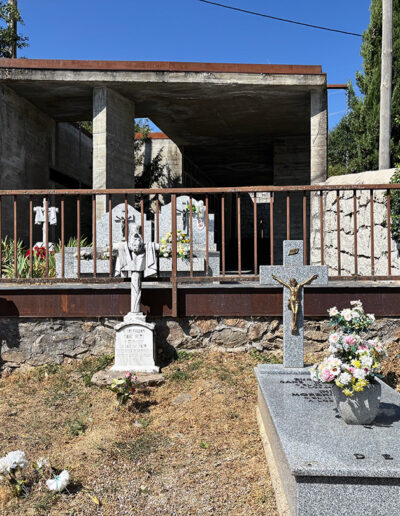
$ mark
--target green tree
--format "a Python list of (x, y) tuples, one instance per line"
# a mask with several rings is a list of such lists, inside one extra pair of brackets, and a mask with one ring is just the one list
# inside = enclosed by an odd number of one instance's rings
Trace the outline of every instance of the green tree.
[(28, 38), (20, 35), (14, 30), (12, 21), (20, 24), (24, 24), (19, 9), (15, 6), (4, 0), (0, 0), (0, 57), (4, 57), (8, 58), (12, 57), (10, 50), (14, 44), (19, 49), (23, 48), (28, 46)]
[[(362, 95), (357, 96), (351, 83), (348, 90), (349, 110), (336, 127), (330, 131), (328, 138), (329, 175), (334, 175), (359, 172), (377, 169), (379, 160), (379, 117), (381, 65), (382, 15), (382, 0), (372, 0), (370, 8), (371, 15), (369, 25), (362, 38), (361, 53), (363, 60), (363, 71), (356, 72), (356, 83)], [(398, 160), (400, 153), (400, 125), (396, 115), (400, 114), (400, 2), (395, 0), (393, 4), (393, 61), (391, 159), (393, 164)]]

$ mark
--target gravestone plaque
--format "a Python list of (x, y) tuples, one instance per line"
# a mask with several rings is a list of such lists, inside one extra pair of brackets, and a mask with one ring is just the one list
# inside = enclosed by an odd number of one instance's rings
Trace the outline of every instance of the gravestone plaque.
[(154, 356), (154, 324), (146, 322), (144, 314), (137, 314), (129, 313), (124, 319), (124, 321), (115, 327), (116, 332), (115, 349), (115, 365), (110, 369), (113, 371), (127, 372), (125, 371), (138, 372), (158, 373), (160, 368), (155, 365)]

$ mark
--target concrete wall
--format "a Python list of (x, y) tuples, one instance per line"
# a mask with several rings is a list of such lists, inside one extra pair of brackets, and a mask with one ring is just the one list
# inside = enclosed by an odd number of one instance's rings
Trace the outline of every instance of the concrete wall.
[[(133, 103), (121, 95), (109, 88), (94, 88), (93, 93), (93, 188), (97, 189), (112, 188), (134, 188), (134, 145), (135, 123), (135, 107)], [(105, 195), (97, 199), (97, 218), (101, 217), (107, 210)], [(114, 203), (120, 202), (123, 198), (115, 198)]]
[[(388, 245), (387, 216), (387, 203), (384, 191), (375, 191), (374, 196), (374, 271), (376, 275), (388, 275), (388, 246), (391, 250), (392, 266), (392, 275), (400, 275), (400, 259), (399, 250), (395, 241), (391, 237)], [(355, 248), (353, 190), (341, 192), (339, 197), (340, 211), (340, 247), (341, 275), (354, 275), (355, 269), (354, 252)], [(358, 274), (365, 275), (372, 275), (371, 262), (371, 215), (370, 190), (357, 191), (357, 240)], [(324, 255), (325, 263), (329, 268), (329, 275), (338, 275), (337, 205), (336, 191), (324, 193), (323, 202), (324, 230)], [(330, 177), (324, 184), (330, 185), (353, 184), (387, 184), (396, 169), (391, 169)], [(320, 217), (319, 195), (313, 194), (312, 203), (311, 259), (313, 264), (319, 264), (321, 260)]]
[(144, 142), (139, 153), (143, 154), (143, 163), (135, 167), (135, 176), (140, 176), (143, 171), (143, 167), (149, 164), (160, 152), (162, 158), (160, 162), (160, 166), (165, 166), (163, 180), (157, 184), (151, 185), (155, 187), (160, 186), (167, 187), (177, 181), (180, 185), (182, 182), (182, 155), (177, 145), (162, 133), (150, 133), (149, 139)]
[[(71, 124), (56, 122), (38, 109), (32, 104), (5, 86), (0, 84), (0, 190), (16, 189), (63, 188), (69, 186), (50, 178), (54, 172), (62, 174), (57, 178), (60, 182), (63, 174), (79, 183), (91, 185), (91, 166), (92, 144), (91, 139)], [(27, 241), (29, 219), (28, 202), (26, 198), (18, 202), (17, 218), (18, 222), (18, 238)], [(2, 223), (3, 235), (8, 234), (12, 236), (13, 221), (12, 198), (3, 199)], [(41, 240), (41, 229), (37, 226), (34, 230), (34, 240)], [(41, 199), (34, 198), (34, 205), (41, 205)], [(54, 233), (50, 232), (50, 239), (57, 238)], [(54, 201), (50, 199), (50, 204), (54, 206)]]

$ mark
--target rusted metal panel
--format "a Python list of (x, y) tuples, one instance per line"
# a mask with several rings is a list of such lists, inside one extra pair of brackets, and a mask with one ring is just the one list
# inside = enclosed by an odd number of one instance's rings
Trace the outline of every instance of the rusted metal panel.
[[(79, 289), (60, 288), (47, 290), (41, 289), (12, 289), (2, 290), (0, 296), (0, 317), (45, 317), (86, 318), (123, 317), (130, 309), (130, 289), (117, 287), (112, 289), (106, 287), (93, 289), (83, 287)], [(213, 316), (238, 317), (265, 316), (278, 317), (282, 316), (282, 290), (277, 288), (241, 287), (221, 287), (200, 288), (193, 287), (178, 289), (177, 293), (178, 299), (178, 317), (191, 316), (215, 317)], [(341, 307), (348, 306), (352, 299), (361, 299), (367, 312), (375, 313), (379, 317), (400, 317), (400, 287), (348, 287), (345, 285), (337, 287), (307, 288), (305, 292), (305, 317), (327, 317), (327, 309), (335, 305)], [(142, 301), (142, 310), (149, 315), (159, 317), (168, 317), (173, 316), (171, 288), (149, 288), (143, 290)]]
[(193, 194), (209, 194), (267, 192), (292, 192), (313, 191), (318, 192), (322, 191), (351, 190), (357, 189), (358, 190), (395, 190), (400, 189), (400, 184), (387, 184), (361, 185), (348, 184), (344, 185), (301, 185), (273, 186), (269, 185), (261, 186), (237, 187), (218, 187), (178, 188), (122, 189), (71, 189), (61, 190), (45, 189), (29, 190), (25, 189), (13, 190), (0, 190), (0, 195), (6, 196), (35, 195), (96, 195), (105, 195), (109, 194), (124, 195), (170, 195), (175, 194), (180, 195), (184, 192), (186, 195)]

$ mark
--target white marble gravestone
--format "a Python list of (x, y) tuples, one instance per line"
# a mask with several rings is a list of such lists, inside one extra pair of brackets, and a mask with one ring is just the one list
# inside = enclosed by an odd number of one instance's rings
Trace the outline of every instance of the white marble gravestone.
[(127, 372), (125, 371), (137, 372), (158, 373), (160, 369), (155, 365), (154, 354), (154, 324), (146, 322), (144, 314), (138, 313), (129, 313), (120, 324), (115, 327), (116, 332), (115, 349), (115, 364), (111, 369), (112, 371)]
[[(192, 198), (192, 208), (195, 207), (196, 211), (192, 214), (193, 246), (193, 270), (197, 275), (206, 273), (206, 241), (207, 243), (206, 211), (204, 203)], [(213, 276), (219, 276), (220, 272), (220, 254), (217, 250), (215, 242), (215, 215), (209, 212), (208, 215), (208, 240), (209, 262), (209, 274)], [(183, 231), (190, 239), (190, 216), (189, 212), (190, 202), (190, 197), (186, 195), (176, 197), (177, 221), (177, 231)], [(159, 235), (160, 241), (166, 234), (172, 230), (172, 209), (171, 202), (161, 207), (159, 225)], [(168, 275), (172, 269), (172, 262), (170, 258), (160, 258), (160, 276)], [(178, 271), (184, 275), (189, 273), (190, 269), (190, 263), (189, 259), (177, 259)]]
[[(121, 203), (112, 208), (112, 243), (114, 244), (120, 242), (125, 239), (125, 203)], [(96, 224), (97, 246), (100, 249), (105, 248), (109, 246), (109, 212), (106, 212)], [(127, 205), (128, 221), (128, 237), (130, 232), (134, 225), (141, 225), (141, 213), (129, 204)], [(147, 220), (145, 213), (144, 216), (144, 242), (146, 243), (152, 241), (152, 222)]]
[[(108, 276), (110, 272), (110, 265), (108, 257), (109, 249), (109, 212), (106, 212), (96, 224), (96, 250), (97, 254), (96, 271), (98, 277), (104, 276)], [(113, 245), (125, 239), (125, 203), (121, 203), (112, 208), (112, 241)], [(64, 254), (64, 274), (65, 278), (78, 278), (77, 247), (65, 247)], [(93, 275), (94, 271), (93, 247), (81, 247), (81, 254), (80, 269), (81, 277), (89, 277)], [(130, 205), (127, 205), (128, 221), (128, 239), (130, 233), (135, 225), (141, 225), (141, 213)], [(151, 242), (152, 238), (152, 222), (147, 220), (146, 214), (144, 217), (144, 243)], [(61, 253), (57, 253), (55, 257), (56, 259), (56, 277), (61, 277), (62, 260)], [(114, 259), (111, 273), (114, 274)], [(87, 254), (88, 258), (83, 257)]]

